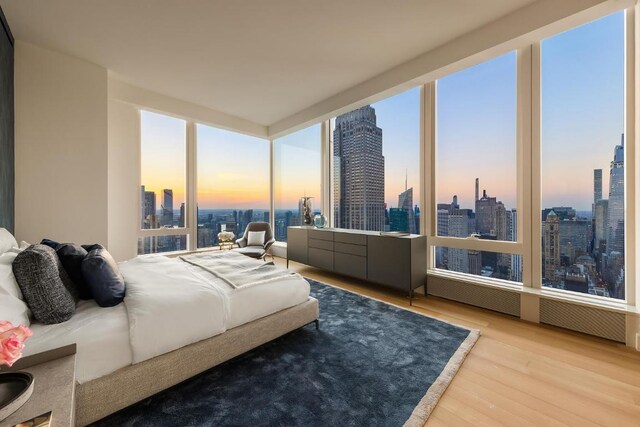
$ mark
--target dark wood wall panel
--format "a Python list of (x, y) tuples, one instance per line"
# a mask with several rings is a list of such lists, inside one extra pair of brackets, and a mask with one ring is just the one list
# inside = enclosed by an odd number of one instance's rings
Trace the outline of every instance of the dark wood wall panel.
[(14, 233), (14, 212), (15, 182), (14, 149), (14, 55), (13, 38), (1, 8), (0, 15), (2, 26), (0, 33), (0, 226)]

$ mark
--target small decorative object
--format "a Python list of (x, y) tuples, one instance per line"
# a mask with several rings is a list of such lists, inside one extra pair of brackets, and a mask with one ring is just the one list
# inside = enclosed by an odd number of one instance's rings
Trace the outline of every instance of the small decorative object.
[(220, 249), (220, 250), (227, 249), (231, 249), (233, 245), (233, 239), (235, 238), (235, 234), (233, 232), (227, 231), (223, 231), (219, 233), (218, 232), (217, 238), (218, 236), (218, 242)]
[(301, 225), (308, 226), (313, 225), (311, 213), (312, 211), (312, 206), (311, 197), (304, 196), (300, 198), (300, 205)]
[[(29, 398), (33, 391), (33, 376), (27, 373), (21, 372), (10, 372), (6, 373), (0, 373), (0, 421), (5, 419), (23, 405)], [(0, 321), (0, 366), (5, 364), (10, 367), (22, 356), (22, 351), (24, 348), (24, 341), (33, 334), (28, 327), (23, 325), (15, 326), (7, 321)]]
[(321, 229), (326, 227), (328, 222), (328, 221), (327, 217), (323, 214), (316, 214), (314, 217), (314, 224), (317, 228)]

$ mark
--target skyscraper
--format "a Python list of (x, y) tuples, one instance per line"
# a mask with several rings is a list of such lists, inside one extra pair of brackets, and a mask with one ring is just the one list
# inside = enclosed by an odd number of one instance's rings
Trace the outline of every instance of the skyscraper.
[(406, 231), (415, 234), (416, 230), (414, 214), (413, 205), (413, 188), (407, 189), (405, 184), (405, 191), (401, 193), (398, 198), (398, 209), (402, 210), (407, 212), (407, 228), (399, 231)]
[(344, 228), (379, 231), (384, 230), (385, 220), (384, 195), (384, 157), (382, 153), (382, 129), (378, 127), (375, 111), (371, 106), (366, 106), (337, 117), (335, 121), (334, 140), (334, 162), (336, 182), (339, 189), (335, 199), (335, 226)]
[(475, 181), (475, 201), (478, 201), (479, 199), (479, 178), (476, 178)]
[(614, 150), (614, 158), (610, 165), (609, 197), (608, 202), (608, 218), (607, 241), (607, 254), (610, 255), (613, 251), (624, 254), (624, 135), (621, 136), (621, 144), (616, 146)]
[(169, 226), (169, 227), (173, 225), (173, 193), (172, 189), (164, 189), (163, 191), (162, 212), (161, 225), (165, 226)]
[(155, 193), (153, 191), (143, 191), (143, 198), (142, 202), (143, 210), (143, 228), (156, 228), (160, 225), (157, 224), (156, 199)]
[(602, 199), (602, 169), (594, 169), (594, 205), (600, 200)]
[(483, 235), (496, 235), (495, 220), (498, 203), (495, 197), (488, 197), (486, 190), (483, 190), (483, 196), (475, 202), (476, 224), (476, 231)]
[(552, 209), (548, 214), (544, 223), (544, 254), (543, 265), (544, 269), (543, 274), (544, 279), (554, 281), (555, 277), (555, 272), (560, 268), (559, 227), (559, 221), (558, 217)]

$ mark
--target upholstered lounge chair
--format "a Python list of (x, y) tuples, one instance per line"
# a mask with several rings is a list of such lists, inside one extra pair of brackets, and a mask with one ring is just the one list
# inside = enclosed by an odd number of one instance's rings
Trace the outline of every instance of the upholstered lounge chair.
[[(248, 224), (242, 237), (236, 240), (237, 247), (234, 251), (238, 252), (250, 257), (258, 259), (265, 259), (265, 258), (270, 247), (275, 241), (270, 225), (265, 222), (252, 222)], [(249, 232), (260, 232), (265, 231), (264, 241), (263, 245), (259, 246), (256, 245), (248, 246), (248, 238)]]

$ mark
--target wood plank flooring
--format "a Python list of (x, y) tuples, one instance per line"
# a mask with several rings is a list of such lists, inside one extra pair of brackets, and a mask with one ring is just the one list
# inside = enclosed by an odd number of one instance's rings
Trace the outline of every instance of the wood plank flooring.
[[(427, 426), (613, 426), (640, 426), (640, 353), (617, 343), (553, 327), (529, 323), (506, 315), (434, 297), (418, 296), (410, 307), (408, 298), (391, 290), (381, 289), (361, 281), (344, 277), (292, 262), (289, 268), (305, 276), (345, 289), (376, 298), (433, 317), (461, 325), (481, 330), (481, 337), (467, 358), (427, 422)], [(276, 258), (275, 262), (280, 265), (286, 264), (284, 259)]]

